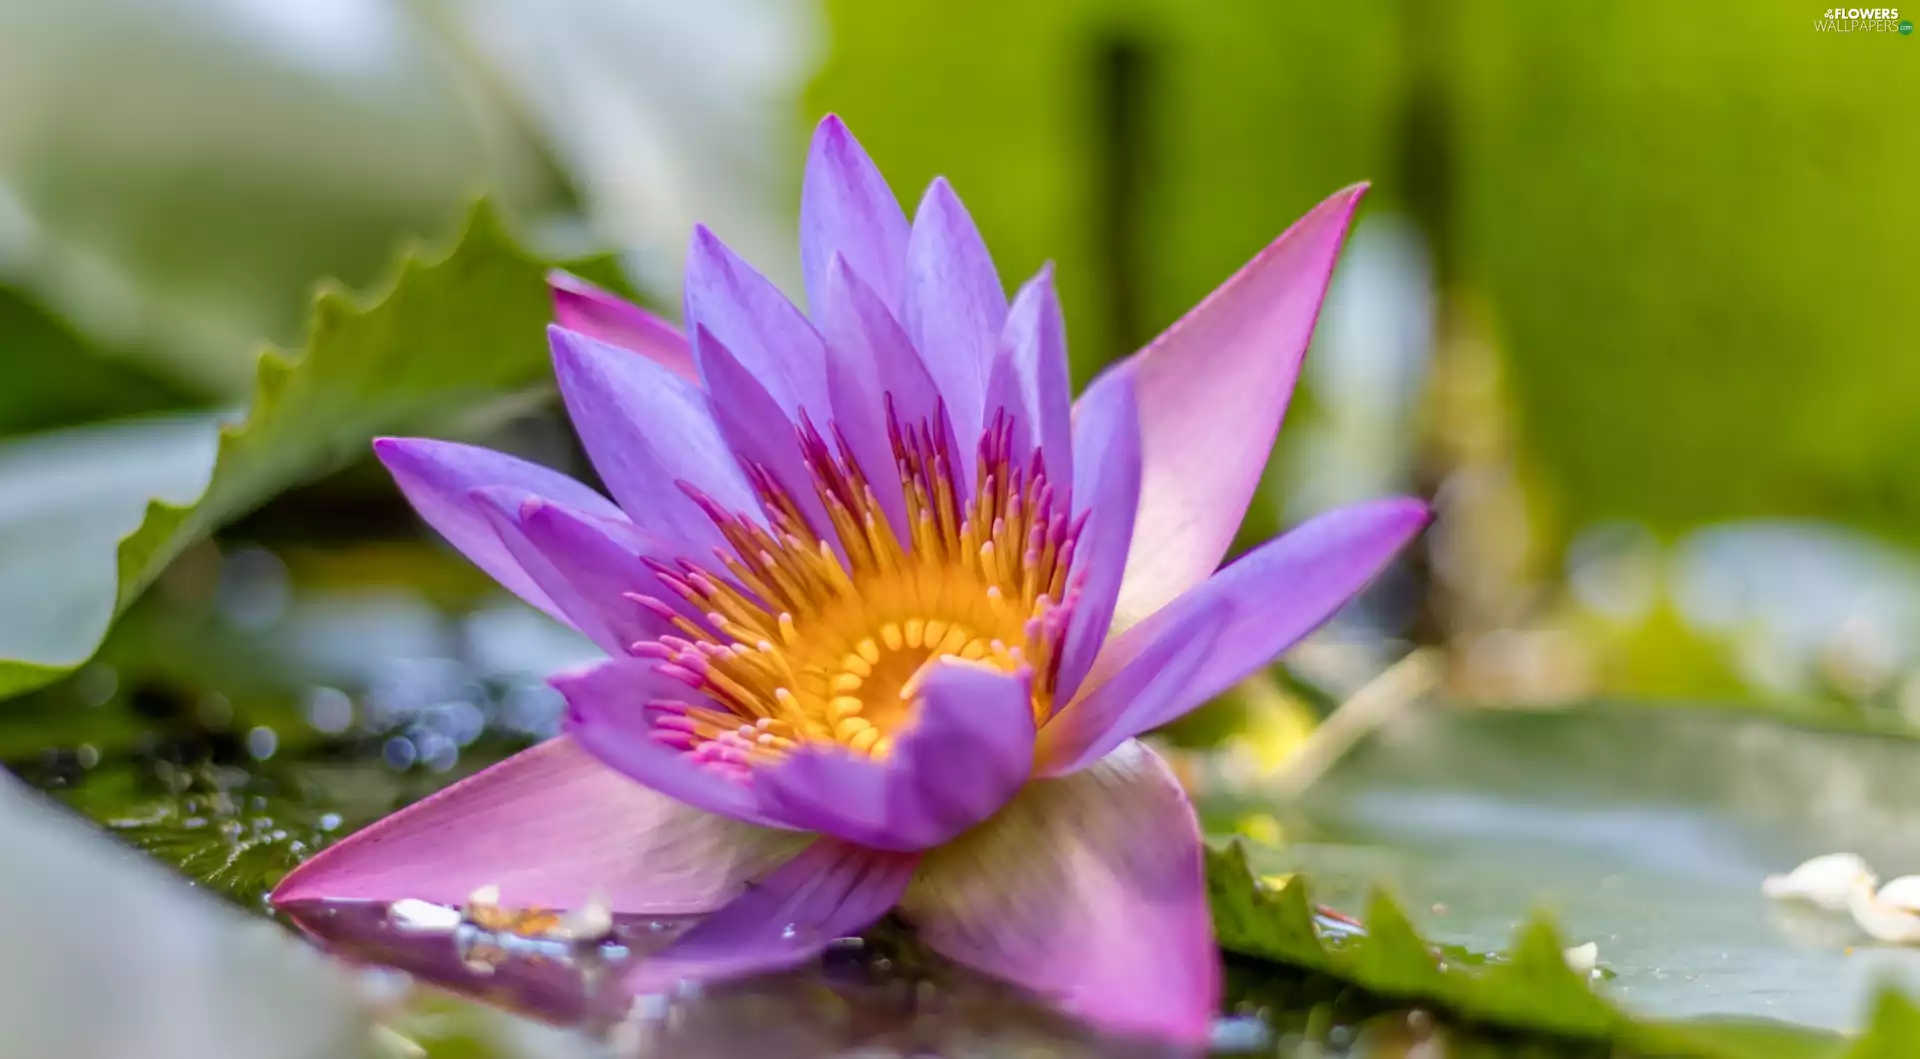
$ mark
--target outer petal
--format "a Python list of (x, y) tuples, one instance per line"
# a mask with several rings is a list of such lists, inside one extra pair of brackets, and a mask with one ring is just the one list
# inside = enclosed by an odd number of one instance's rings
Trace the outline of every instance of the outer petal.
[(1138, 386), (1145, 460), (1141, 508), (1118, 611), (1121, 628), (1142, 619), (1209, 575), (1223, 558), (1259, 481), (1307, 348), (1337, 255), (1364, 186), (1355, 186), (1321, 203), (1131, 360)]
[(1077, 542), (1072, 564), (1078, 581), (1077, 595), (1062, 646), (1061, 665), (1056, 678), (1056, 701), (1071, 702), (1106, 639), (1121, 586), (1134, 527), (1141, 486), (1141, 438), (1131, 373), (1123, 370), (1107, 373), (1082, 397), (1073, 426), (1077, 459), (1074, 471), (1075, 516), (1088, 516)]
[(575, 428), (594, 465), (620, 503), (649, 532), (671, 542), (684, 542), (695, 555), (725, 542), (711, 520), (679, 483), (689, 483), (732, 512), (757, 513), (758, 499), (741, 472), (712, 417), (706, 397), (691, 384), (648, 361), (579, 334), (555, 327), (549, 329), (559, 387)]
[(632, 644), (674, 631), (670, 624), (635, 603), (628, 594), (668, 595), (639, 556), (656, 551), (627, 521), (592, 516), (509, 487), (496, 486), (474, 491), (475, 500), (485, 506), (499, 540), (556, 605), (566, 621), (611, 655), (624, 655)]
[(843, 259), (836, 257), (830, 265), (825, 296), (815, 309), (819, 324), (829, 340), (828, 378), (836, 425), (847, 441), (898, 534), (906, 536), (905, 505), (897, 474), (888, 421), (889, 410), (906, 430), (928, 422), (947, 435), (950, 452), (959, 450), (943, 411), (937, 386), (893, 313)]
[(935, 178), (920, 205), (909, 240), (904, 311), (904, 326), (945, 399), (954, 428), (964, 444), (971, 445), (981, 427), (984, 393), (996, 346), (1007, 316), (1007, 301), (990, 255), (974, 223), (944, 178)]
[(1001, 808), (1032, 772), (1034, 729), (1028, 676), (1007, 676), (988, 667), (966, 662), (947, 662), (936, 666), (924, 680), (913, 720), (888, 757), (878, 761), (836, 749), (806, 747), (781, 764), (756, 771), (754, 782), (767, 817), (876, 849), (915, 851), (938, 845), (971, 828)]
[[(1049, 769), (1062, 772), (1131, 736), (1172, 721), (1266, 664), (1321, 624), (1361, 590), (1430, 520), (1428, 507), (1415, 499), (1390, 499), (1354, 505), (1322, 514), (1244, 556), (1160, 611), (1110, 642), (1098, 661), (1087, 692), (1057, 718), (1090, 747), (1071, 760), (1056, 752), (1049, 757)], [(1168, 671), (1177, 664), (1184, 675), (1170, 686)]]
[(646, 710), (650, 702), (685, 700), (689, 689), (658, 673), (649, 660), (617, 658), (582, 671), (555, 676), (549, 681), (567, 700), (566, 728), (569, 736), (591, 755), (641, 785), (693, 807), (751, 823), (777, 827), (782, 825), (767, 818), (749, 785), (691, 760), (685, 753), (654, 741)]
[[(983, 415), (990, 421), (995, 411), (1004, 408), (1015, 417), (1014, 451), (1022, 456), (1038, 448), (1057, 490), (1068, 490), (1072, 479), (1072, 399), (1064, 321), (1053, 285), (1051, 263), (1022, 288), (1010, 308), (988, 383)], [(1060, 500), (1070, 499), (1063, 491)]]
[(747, 882), (792, 856), (806, 841), (801, 835), (757, 828), (694, 810), (644, 788), (593, 759), (564, 736), (532, 748), (379, 821), (320, 852), (288, 875), (273, 892), (275, 904), (314, 900), (394, 900), (412, 898), (449, 904), (462, 902), (477, 887), (496, 884), (507, 902), (553, 908), (578, 908), (598, 891), (618, 913), (689, 914), (706, 912), (738, 896)]
[(931, 947), (963, 964), (1025, 986), (1101, 1027), (1191, 1043), (1205, 1041), (1219, 995), (1219, 958), (1213, 942), (1204, 882), (1201, 841), (1192, 809), (1164, 762), (1138, 743), (1129, 743), (1098, 765), (1075, 775), (1032, 783), (1001, 815), (976, 832), (929, 854), (899, 908)]
[(816, 128), (806, 166), (801, 199), (800, 254), (810, 308), (817, 321), (827, 296), (833, 257), (839, 256), (878, 294), (883, 304), (897, 314), (901, 301), (910, 228), (901, 207), (882, 175), (839, 117), (830, 113)]
[(696, 225), (689, 252), (685, 282), (685, 325), (698, 343), (702, 327), (725, 343), (736, 359), (758, 377), (790, 419), (797, 421), (802, 408), (811, 411), (817, 419), (825, 419), (830, 411), (825, 378), (825, 351), (823, 342), (808, 320), (773, 284), (725, 246), (709, 229)]
[(556, 322), (566, 329), (585, 334), (602, 342), (639, 353), (689, 381), (699, 381), (692, 350), (687, 340), (676, 327), (637, 305), (567, 272), (556, 270), (549, 273), (548, 281), (554, 301)]
[(636, 993), (660, 992), (681, 980), (708, 981), (792, 967), (816, 956), (837, 938), (860, 933), (890, 910), (906, 889), (919, 857), (866, 850), (822, 838), (659, 952), (644, 959), (630, 971), (625, 985)]
[(375, 452), (421, 517), (465, 555), (507, 589), (561, 621), (569, 620), (497, 537), (482, 506), (469, 495), (477, 488), (507, 486), (550, 498), (597, 517), (624, 521), (620, 509), (585, 485), (565, 475), (492, 450), (430, 439), (380, 438), (372, 442)]

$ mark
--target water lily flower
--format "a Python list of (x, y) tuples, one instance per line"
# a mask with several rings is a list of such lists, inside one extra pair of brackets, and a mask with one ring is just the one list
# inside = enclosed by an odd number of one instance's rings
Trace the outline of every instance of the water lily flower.
[(808, 315), (703, 227), (691, 238), (682, 331), (602, 292), (562, 277), (550, 336), (561, 397), (612, 500), (558, 473), (485, 449), (422, 439), (381, 439), (375, 449), (422, 517), (504, 586), (597, 642), (609, 660), (551, 680), (567, 701), (566, 732), (347, 838), (293, 872), (275, 901), (409, 898), (453, 904), (485, 884), (513, 903), (570, 908), (599, 892), (615, 913), (707, 915), (629, 973), (634, 990), (797, 965), (892, 911), (944, 956), (1020, 985), (1108, 1028), (1188, 1042), (1204, 1039), (1219, 990), (1195, 813), (1164, 762), (1135, 737), (1183, 714), (1261, 667), (1327, 619), (1427, 523), (1428, 508), (1409, 498), (1365, 503), (1319, 516), (1218, 570), (1265, 465), (1361, 187), (1320, 204), (1156, 341), (1071, 398), (1061, 309), (1046, 267), (1008, 299), (979, 233), (948, 183), (934, 180), (911, 222), (846, 126), (829, 116), (814, 136), (802, 193), (800, 246)]

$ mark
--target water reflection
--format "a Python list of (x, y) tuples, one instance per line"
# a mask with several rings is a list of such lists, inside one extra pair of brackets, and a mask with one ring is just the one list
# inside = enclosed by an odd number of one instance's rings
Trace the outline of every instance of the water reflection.
[[(684, 986), (670, 995), (636, 995), (624, 987), (622, 971), (635, 959), (666, 944), (684, 925), (676, 921), (616, 916), (607, 937), (590, 943), (558, 940), (546, 922), (515, 924), (517, 931), (483, 928), (472, 917), (442, 919), (373, 902), (310, 902), (286, 907), (289, 917), (333, 953), (354, 963), (393, 968), (457, 995), (582, 1032), (607, 1043), (622, 1057), (652, 1057), (1007, 1056), (1104, 1056), (1147, 1059), (1198, 1054), (1166, 1046), (1102, 1035), (1005, 986), (930, 959), (899, 936), (883, 930), (876, 938), (843, 940), (817, 961), (793, 971), (701, 987)], [(1263, 1045), (1269, 1039), (1261, 1023), (1229, 1019), (1227, 1037)]]

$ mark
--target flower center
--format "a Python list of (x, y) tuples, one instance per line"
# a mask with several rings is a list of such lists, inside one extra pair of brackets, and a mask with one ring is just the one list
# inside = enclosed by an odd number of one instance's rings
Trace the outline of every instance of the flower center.
[(911, 719), (919, 682), (937, 660), (958, 659), (1006, 672), (1031, 671), (1036, 721), (1049, 713), (1058, 649), (1073, 597), (1068, 578), (1079, 525), (1070, 523), (1037, 457), (1024, 469), (1012, 458), (1012, 422), (1001, 412), (981, 435), (971, 496), (961, 491), (943, 429), (903, 429), (889, 409), (889, 429), (907, 525), (894, 527), (843, 438), (831, 447), (807, 421), (797, 430), (805, 469), (829, 526), (816, 527), (770, 470), (756, 465), (746, 468), (768, 514), (766, 524), (722, 508), (687, 486), (729, 543), (714, 570), (688, 560), (649, 563), (681, 605), (634, 597), (683, 634), (634, 645), (635, 655), (660, 659), (660, 670), (704, 694), (698, 702), (660, 700), (649, 704), (654, 738), (719, 766), (744, 767), (779, 756), (806, 741), (832, 741), (856, 752), (883, 758)]

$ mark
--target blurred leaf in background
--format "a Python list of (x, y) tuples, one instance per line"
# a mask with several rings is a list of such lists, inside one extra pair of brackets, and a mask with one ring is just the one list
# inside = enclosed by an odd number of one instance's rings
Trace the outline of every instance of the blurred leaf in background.
[(218, 433), (209, 419), (162, 419), (87, 428), (0, 445), (0, 498), (0, 584), (11, 604), (0, 618), (0, 695), (43, 684), (91, 656), (111, 622), (190, 543), (290, 486), (364, 455), (367, 440), (378, 433), (454, 433), (506, 411), (524, 410), (528, 392), (544, 393), (549, 371), (542, 330), (550, 312), (541, 263), (514, 246), (491, 211), (481, 208), (451, 255), (430, 265), (409, 258), (386, 295), (361, 308), (337, 290), (318, 297), (308, 348), (297, 359), (271, 352), (260, 362), (258, 387), (244, 422)]
[(1542, 466), (1563, 542), (1568, 532), (1599, 518), (1634, 518), (1667, 535), (1707, 522), (1758, 516), (1810, 516), (1843, 521), (1910, 544), (1920, 542), (1920, 364), (1906, 307), (1920, 283), (1920, 214), (1909, 207), (1920, 157), (1910, 118), (1920, 104), (1920, 69), (1910, 37), (1816, 32), (1817, 9), (1718, 2), (1680, 7), (1641, 1), (1568, 10), (1503, 0), (1448, 7), (1443, 28), (1455, 98), (1462, 277), (1485, 295), (1512, 372), (1524, 443)]
[(272, 924), (243, 917), (134, 852), (91, 832), (89, 825), (57, 809), (7, 775), (0, 774), (0, 837), (9, 853), (0, 863), (0, 939), (0, 1021), (4, 1021), (8, 1055), (22, 1059), (133, 1055), (164, 1059), (317, 1059), (364, 1054), (371, 1024), (346, 969), (331, 963)]
[(638, 284), (678, 316), (680, 273), (693, 224), (706, 223), (762, 271), (797, 294), (796, 212), (791, 182), (806, 141), (790, 120), (802, 85), (818, 62), (818, 16), (811, 3), (788, 0), (627, 0), (418, 0), (451, 42), (497, 86), (540, 137), (577, 191), (595, 246), (620, 249)]
[(294, 341), (312, 283), (329, 275), (356, 287), (372, 280), (402, 234), (448, 231), (470, 194), (489, 186), (519, 206), (540, 206), (561, 190), (526, 136), (402, 4), (355, 0), (321, 3), (229, 0), (79, 0), (58, 4), (0, 1), (0, 99), (0, 262), (10, 276), (89, 334), (138, 356), (177, 385), (217, 401), (245, 393), (260, 340)]

